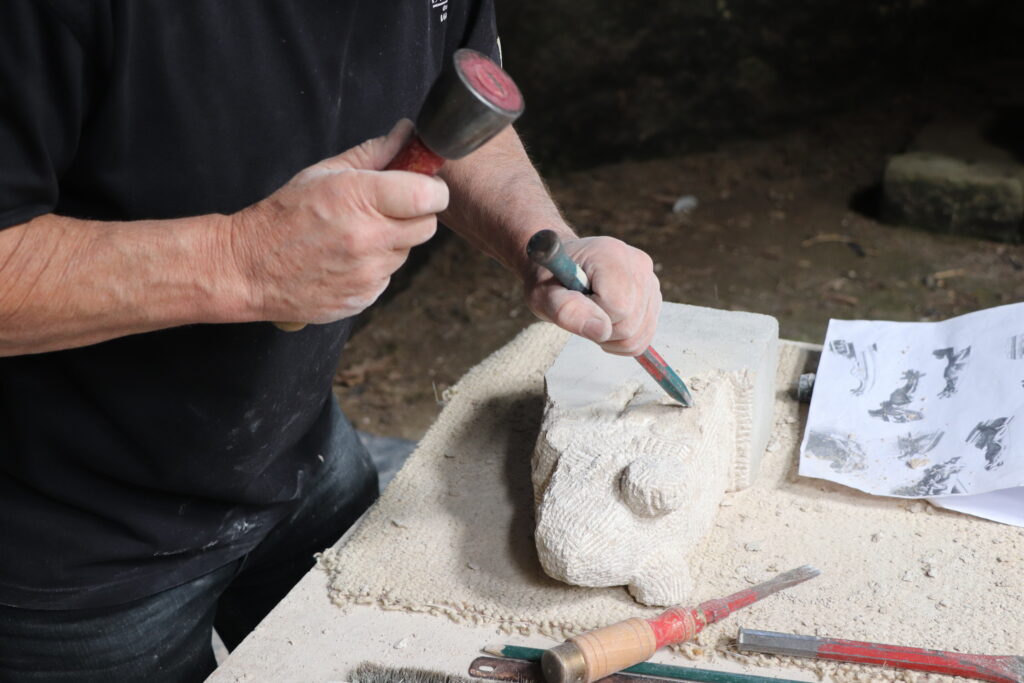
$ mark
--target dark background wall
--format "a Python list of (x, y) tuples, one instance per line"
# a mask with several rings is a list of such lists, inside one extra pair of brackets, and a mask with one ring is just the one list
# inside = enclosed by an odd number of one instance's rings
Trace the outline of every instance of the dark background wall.
[(499, 25), (507, 68), (524, 90), (528, 107), (519, 127), (535, 158), (548, 169), (585, 166), (627, 158), (648, 157), (706, 149), (726, 139), (770, 133), (812, 116), (952, 76), (963, 66), (1022, 54), (1024, 3), (1018, 0), (650, 0), (643, 2), (598, 0), (498, 0)]

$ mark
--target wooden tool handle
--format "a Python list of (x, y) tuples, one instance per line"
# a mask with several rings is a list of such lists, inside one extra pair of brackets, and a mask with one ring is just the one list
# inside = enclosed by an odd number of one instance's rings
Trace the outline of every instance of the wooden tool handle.
[(419, 173), (431, 176), (436, 175), (446, 160), (427, 147), (419, 136), (414, 134), (404, 145), (384, 170), (399, 170)]
[(569, 640), (578, 647), (586, 664), (586, 682), (591, 683), (630, 666), (646, 660), (652, 656), (658, 647), (654, 631), (646, 620), (639, 618), (631, 618), (621, 622), (573, 637)]

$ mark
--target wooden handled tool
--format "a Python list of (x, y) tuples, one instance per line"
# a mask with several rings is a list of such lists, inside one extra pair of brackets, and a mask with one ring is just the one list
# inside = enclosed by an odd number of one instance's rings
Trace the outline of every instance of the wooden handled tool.
[(674, 607), (651, 619), (633, 618), (577, 636), (545, 652), (542, 658), (542, 667), (548, 683), (590, 683), (647, 659), (660, 647), (687, 641), (708, 625), (721, 620), (733, 612), (770, 595), (803, 582), (820, 574), (819, 570), (808, 565), (783, 573), (768, 581), (724, 598), (707, 601), (694, 608)]
[(737, 644), (739, 651), (806, 657), (844, 662), (871, 664), (971, 678), (999, 683), (1024, 683), (1024, 657), (1016, 656), (978, 655), (857, 641), (744, 629), (740, 628)]
[[(646, 679), (658, 681), (666, 678), (707, 683), (801, 683), (793, 680), (756, 675), (645, 662), (625, 668), (619, 673), (604, 678), (601, 683), (627, 683)], [(538, 669), (544, 650), (521, 646), (507, 645), (487, 647), (483, 650), (497, 657), (480, 657), (472, 662), (469, 673), (476, 678), (513, 681), (534, 680), (543, 682), (543, 675)], [(532, 676), (535, 666), (537, 675)]]
[[(513, 683), (545, 683), (539, 662), (541, 650), (536, 650), (537, 656), (528, 660), (496, 657), (478, 657), (470, 664), (468, 672), (472, 679), (439, 671), (406, 667), (397, 667), (365, 662), (349, 674), (350, 683), (474, 683), (473, 679), (483, 679)], [(661, 665), (647, 664), (644, 670), (634, 667), (623, 674), (606, 677), (602, 683), (664, 683), (666, 679), (694, 681), (709, 683), (801, 683), (791, 680)]]
[[(445, 71), (430, 89), (416, 122), (416, 132), (396, 155), (385, 170), (401, 170), (436, 175), (446, 161), (459, 159), (474, 151), (503, 130), (523, 113), (524, 101), (520, 91), (509, 75), (487, 56), (470, 49), (461, 49), (454, 52), (452, 68)], [(274, 322), (279, 329), (290, 332), (304, 328), (306, 323)]]
[[(550, 270), (557, 280), (566, 288), (588, 295), (592, 293), (587, 275), (569, 256), (557, 234), (550, 230), (541, 230), (533, 235), (527, 245), (528, 256), (536, 263)], [(650, 345), (636, 360), (667, 394), (685, 407), (690, 407), (694, 404), (692, 397), (684, 382), (678, 375)]]

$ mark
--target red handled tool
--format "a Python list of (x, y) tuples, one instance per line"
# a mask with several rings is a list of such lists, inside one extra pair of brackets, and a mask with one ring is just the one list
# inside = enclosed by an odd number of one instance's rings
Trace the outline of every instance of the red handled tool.
[[(509, 75), (487, 56), (470, 49), (461, 49), (454, 52), (452, 68), (445, 71), (430, 89), (416, 122), (416, 131), (385, 169), (400, 170), (435, 175), (447, 160), (459, 159), (471, 153), (498, 134), (520, 116), (524, 108), (524, 100), (518, 88)], [(275, 322), (276, 326), (285, 331), (295, 331), (304, 327), (305, 323)]]
[(693, 608), (675, 607), (651, 619), (633, 618), (577, 636), (545, 652), (542, 658), (542, 666), (547, 683), (591, 683), (649, 658), (659, 648), (689, 640), (708, 625), (720, 621), (732, 613), (770, 595), (808, 580), (820, 574), (814, 567), (804, 566), (783, 573), (768, 581), (720, 599), (706, 601)]
[(1024, 657), (1016, 656), (978, 655), (857, 641), (744, 629), (740, 628), (737, 644), (740, 651), (804, 657), (854, 663), (870, 664), (971, 678), (999, 683), (1024, 683)]

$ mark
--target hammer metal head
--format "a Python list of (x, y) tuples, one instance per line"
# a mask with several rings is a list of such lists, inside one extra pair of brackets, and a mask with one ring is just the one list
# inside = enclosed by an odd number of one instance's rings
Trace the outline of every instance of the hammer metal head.
[(446, 70), (430, 90), (417, 121), (417, 133), (425, 145), (433, 152), (446, 159), (459, 159), (474, 151), (514, 121), (523, 111), (524, 103), (521, 93), (509, 75), (487, 56), (470, 49), (460, 49), (454, 53), (453, 68)]

